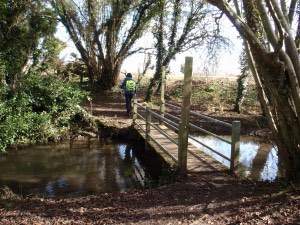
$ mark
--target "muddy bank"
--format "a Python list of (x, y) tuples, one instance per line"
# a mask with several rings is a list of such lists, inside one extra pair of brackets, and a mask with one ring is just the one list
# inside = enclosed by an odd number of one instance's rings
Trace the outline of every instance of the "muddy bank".
[(130, 120), (125, 120), (127, 121), (122, 120), (97, 117), (99, 118), (95, 118), (95, 122), (97, 129), (97, 133), (100, 139), (101, 138), (110, 138), (120, 140), (134, 141), (139, 139), (138, 133), (135, 130), (132, 125), (132, 121)]
[(120, 141), (133, 141), (138, 140), (137, 132), (133, 129), (132, 124), (132, 119), (128, 117), (122, 117), (115, 115), (108, 116), (96, 114), (95, 111), (91, 112), (90, 111), (86, 111), (76, 117), (73, 122), (70, 131), (70, 139), (75, 140), (81, 136), (89, 138), (96, 138), (107, 139), (109, 138)]

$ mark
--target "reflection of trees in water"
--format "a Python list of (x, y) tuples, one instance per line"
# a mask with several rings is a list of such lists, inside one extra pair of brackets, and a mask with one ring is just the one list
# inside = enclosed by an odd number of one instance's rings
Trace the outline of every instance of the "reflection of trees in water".
[[(123, 170), (121, 158), (116, 149), (116, 144), (104, 144), (100, 142), (95, 142), (97, 143), (92, 143), (88, 152), (84, 152), (80, 157), (76, 159), (78, 164), (77, 166), (77, 172), (82, 173), (77, 177), (69, 177), (68, 180), (71, 186), (76, 187), (81, 191), (92, 193), (103, 192), (118, 191), (121, 189), (127, 189), (130, 185), (130, 181), (122, 176)], [(87, 145), (83, 146), (84, 150), (80, 146), (76, 146), (76, 141), (73, 147), (73, 153), (77, 150), (81, 150), (86, 151)], [(129, 147), (127, 152), (131, 151)]]
[(116, 148), (116, 144), (104, 144), (98, 141), (97, 145), (93, 145), (90, 151), (83, 154), (80, 158), (80, 162), (77, 166), (79, 170), (83, 172), (82, 175), (68, 181), (72, 184), (71, 186), (77, 187), (82, 191), (91, 193), (104, 192), (117, 191), (121, 190), (126, 189), (131, 186), (129, 179), (124, 178), (123, 173), (124, 169), (123, 167), (121, 158)]
[(258, 150), (256, 155), (252, 162), (252, 166), (251, 170), (250, 177), (251, 178), (255, 180), (260, 180), (261, 176), (262, 173), (267, 161), (269, 155), (272, 149), (272, 148), (269, 144), (261, 143)]
[[(17, 187), (21, 185), (30, 191), (45, 192), (50, 194), (74, 192), (84, 192), (95, 193), (101, 191), (116, 191), (120, 189), (120, 184), (128, 186), (125, 182), (121, 182), (117, 179), (124, 179), (120, 176), (121, 172), (121, 160), (115, 144), (103, 145), (97, 140), (91, 142), (89, 147), (87, 142), (74, 142), (71, 150), (69, 143), (57, 145), (60, 147), (50, 146), (29, 148), (21, 152), (11, 153), (6, 156), (4, 161), (0, 166), (1, 171), (10, 171), (6, 178), (0, 175), (0, 183), (10, 184)], [(61, 180), (64, 180), (65, 185), (61, 185)]]
[(115, 145), (100, 145), (97, 150), (98, 150), (100, 147), (101, 151), (96, 151), (90, 159), (86, 169), (87, 172), (85, 178), (85, 185), (87, 190), (91, 192), (99, 192), (99, 191), (103, 192), (118, 191), (121, 189), (128, 188), (128, 181), (121, 176), (123, 168), (122, 168), (120, 155), (119, 155)]
[(278, 158), (278, 170), (277, 175), (279, 179), (282, 178), (284, 178), (286, 171), (284, 169), (283, 161), (283, 157), (280, 153), (282, 152), (278, 151), (277, 150)]
[(122, 159), (120, 154), (119, 156), (122, 161), (123, 159), (122, 164), (119, 168), (120, 168), (120, 173), (125, 180), (127, 184), (134, 186), (141, 184), (143, 178), (137, 173), (137, 168), (138, 170), (136, 163), (135, 164), (136, 157), (133, 150), (134, 147), (130, 144), (127, 144), (124, 151), (124, 158)]
[(110, 190), (115, 190), (113, 191), (119, 190), (118, 184), (116, 180), (116, 170), (115, 170), (118, 166), (119, 159), (118, 156), (114, 150), (116, 149), (106, 148), (105, 147), (104, 154), (104, 161), (105, 167), (104, 165), (105, 171), (105, 190), (109, 191)]
[(7, 174), (0, 174), (0, 185), (5, 182), (9, 183), (17, 189), (21, 185), (22, 189), (26, 189), (26, 194), (35, 193), (48, 193), (53, 196), (77, 193), (92, 193), (125, 190), (135, 185), (144, 184), (144, 180), (152, 180), (158, 175), (161, 168), (161, 162), (153, 155), (139, 146), (126, 145), (124, 154), (120, 154), (119, 149), (119, 145), (113, 144), (104, 144), (97, 140), (92, 140), (89, 147), (87, 141), (74, 141), (70, 150), (70, 143), (59, 144), (54, 146), (50, 145), (31, 147), (22, 151), (8, 154), (0, 165), (0, 171), (8, 171)]
[(124, 174), (126, 177), (130, 177), (133, 176), (134, 170), (134, 154), (132, 152), (132, 147), (129, 145), (127, 145), (125, 149), (125, 154), (124, 154), (125, 156), (123, 161), (124, 163)]

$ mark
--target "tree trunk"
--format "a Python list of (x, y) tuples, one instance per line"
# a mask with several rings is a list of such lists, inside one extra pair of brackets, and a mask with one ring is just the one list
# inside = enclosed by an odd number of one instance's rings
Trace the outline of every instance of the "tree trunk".
[(247, 85), (247, 82), (250, 74), (248, 62), (249, 64), (249, 62), (246, 51), (244, 50), (241, 55), (240, 58), (241, 74), (239, 78), (237, 80), (237, 91), (234, 109), (235, 112), (240, 113), (242, 103), (243, 103), (245, 97)]
[(242, 112), (241, 111), (241, 106), (245, 98), (246, 90), (247, 86), (247, 82), (249, 75), (249, 73), (247, 72), (242, 74), (241, 74), (239, 78), (237, 80), (237, 94), (235, 102), (234, 111), (238, 113)]
[(147, 90), (145, 100), (146, 102), (150, 102), (153, 94), (154, 87), (158, 85), (160, 83), (162, 71), (163, 66), (167, 65), (162, 63), (164, 63), (165, 53), (164, 38), (164, 28), (165, 22), (164, 18), (165, 14), (164, 10), (165, 8), (165, 1), (160, 1), (160, 11), (158, 27), (156, 39), (157, 40), (156, 47), (157, 56), (156, 57), (156, 70), (154, 76), (150, 81), (150, 83)]
[(101, 76), (99, 80), (97, 82), (103, 90), (109, 90), (114, 87), (117, 83), (119, 76), (122, 63), (119, 62), (114, 65), (113, 65), (110, 63), (106, 63), (102, 65)]
[(272, 104), (273, 115), (275, 115), (275, 125), (278, 131), (275, 134), (277, 138), (277, 143), (279, 151), (279, 155), (283, 160), (286, 177), (291, 180), (297, 179), (297, 172), (300, 171), (300, 151), (299, 147), (300, 133), (299, 119), (295, 113), (293, 104), (290, 100), (290, 97), (288, 91), (290, 88), (287, 83), (282, 83), (282, 81), (286, 76), (285, 71), (280, 63), (276, 64), (271, 63), (274, 58), (272, 55), (269, 59), (270, 63), (266, 64), (261, 61), (264, 59), (259, 59), (258, 52), (252, 51), (256, 59), (256, 63), (259, 69), (259, 73), (264, 79), (264, 89), (268, 90)]
[[(299, 56), (294, 53), (298, 51), (293, 43), (291, 30), (287, 24), (286, 19), (278, 7), (278, 3), (275, 0), (267, 1), (268, 7), (273, 17), (278, 15), (279, 19), (277, 19), (278, 32), (281, 32), (282, 38), (288, 49), (283, 49), (281, 44), (277, 40), (268, 17), (267, 10), (260, 0), (254, 1), (243, 0), (243, 8), (245, 11), (246, 23), (241, 22), (240, 18), (233, 12), (227, 1), (213, 0), (208, 1), (216, 6), (225, 13), (244, 39), (249, 43), (249, 49), (254, 60), (258, 76), (256, 80), (258, 87), (261, 87), (264, 106), (267, 110), (267, 114), (278, 148), (278, 154), (282, 162), (287, 180), (296, 180), (300, 178), (300, 106), (299, 83), (300, 72), (299, 65)], [(266, 42), (272, 44), (275, 51), (270, 53), (264, 45)], [(267, 34), (261, 41), (261, 37), (264, 32)]]
[[(269, 113), (274, 115), (274, 127), (273, 131), (276, 138), (279, 151), (279, 155), (283, 160), (285, 172), (287, 179), (292, 180), (297, 179), (297, 172), (300, 171), (300, 122), (294, 104), (297, 99), (290, 99), (294, 96), (291, 93), (291, 82), (288, 75), (289, 71), (288, 66), (282, 57), (275, 53), (264, 53), (257, 45), (252, 42), (249, 42), (250, 48), (257, 67), (258, 73), (262, 81), (262, 85), (264, 90), (271, 102), (272, 107), (269, 107), (270, 112)], [(258, 18), (256, 5), (252, 2), (244, 0), (247, 23), (255, 33), (261, 33), (262, 28)]]
[(154, 76), (150, 81), (149, 85), (147, 89), (145, 100), (146, 102), (150, 102), (153, 94), (154, 90), (155, 87), (160, 84), (161, 80), (162, 68), (162, 66), (158, 67), (157, 66)]
[(97, 68), (96, 68), (92, 65), (89, 64), (87, 67), (88, 72), (88, 76), (91, 89), (92, 88), (94, 87), (95, 79), (96, 75), (98, 71), (97, 72)]

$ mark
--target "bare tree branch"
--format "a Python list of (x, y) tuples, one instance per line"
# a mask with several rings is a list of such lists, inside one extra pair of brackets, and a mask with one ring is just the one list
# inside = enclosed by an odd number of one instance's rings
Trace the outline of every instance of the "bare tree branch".
[(91, 85), (96, 81), (103, 86), (103, 89), (109, 89), (115, 84), (119, 74), (120, 68), (125, 58), (137, 52), (136, 50), (130, 51), (135, 43), (142, 35), (150, 21), (154, 17), (157, 10), (155, 0), (121, 1), (109, 1), (85, 0), (79, 5), (73, 0), (50, 0), (53, 7), (56, 11), (74, 43), (86, 65), (88, 69), (90, 77)]

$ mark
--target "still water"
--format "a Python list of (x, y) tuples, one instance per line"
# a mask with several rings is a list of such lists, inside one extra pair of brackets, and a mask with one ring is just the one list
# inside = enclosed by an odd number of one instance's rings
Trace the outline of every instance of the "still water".
[(161, 178), (168, 169), (159, 157), (149, 150), (145, 150), (143, 144), (137, 145), (128, 144), (110, 143), (105, 144), (96, 139), (91, 141), (84, 140), (80, 141), (76, 141), (71, 144), (66, 142), (61, 144), (33, 146), (20, 150), (10, 150), (5, 154), (0, 154), (0, 187), (7, 186), (13, 191), (18, 194), (25, 195), (38, 195), (48, 197), (94, 194), (106, 192), (123, 192), (135, 188), (145, 187), (159, 183)]
[[(278, 176), (278, 163), (277, 148), (271, 144), (265, 143), (260, 140), (260, 139), (249, 136), (242, 136), (240, 144), (240, 152), (239, 161), (240, 165), (239, 169), (239, 173), (254, 180), (271, 181), (275, 180)], [(211, 147), (226, 156), (230, 158), (231, 145), (210, 136), (197, 136), (195, 138), (210, 147)], [(188, 140), (193, 144), (197, 146), (202, 150), (223, 164), (229, 167), (230, 163), (218, 155), (205, 148), (193, 140)], [(224, 136), (224, 138), (230, 140), (230, 136)]]

